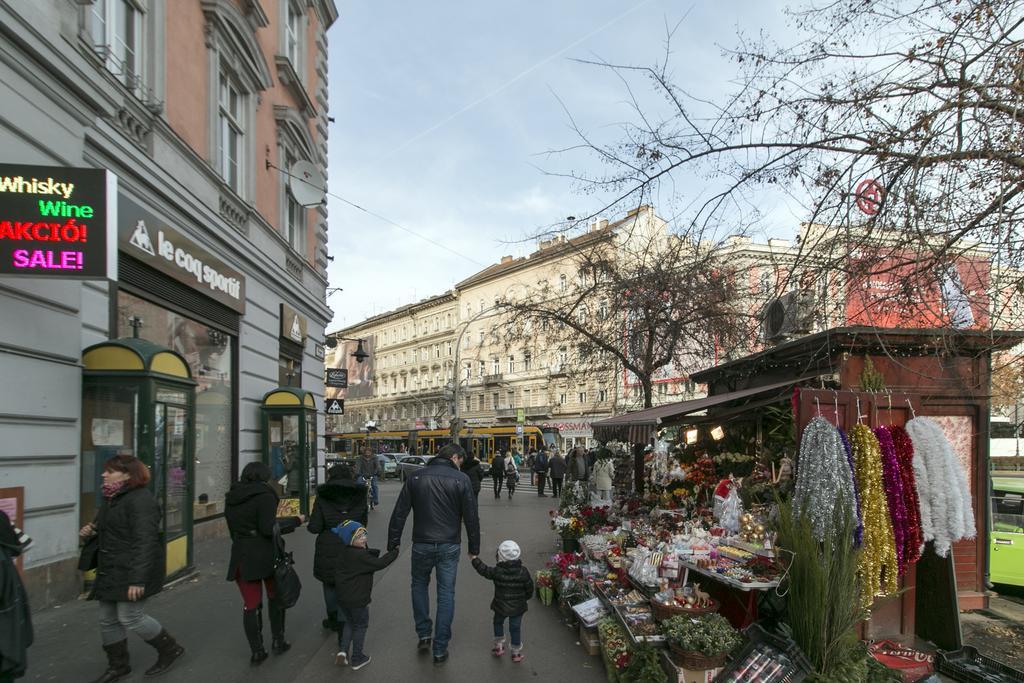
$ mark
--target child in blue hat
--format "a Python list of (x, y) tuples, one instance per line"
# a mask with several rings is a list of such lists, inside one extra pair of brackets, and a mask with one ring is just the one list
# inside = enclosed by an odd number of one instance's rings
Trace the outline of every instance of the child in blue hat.
[[(346, 520), (331, 530), (341, 539), (344, 546), (339, 555), (335, 577), (335, 584), (338, 608), (344, 617), (344, 626), (338, 637), (339, 648), (334, 662), (342, 666), (350, 662), (353, 670), (357, 670), (367, 665), (371, 659), (363, 650), (369, 619), (368, 606), (371, 600), (373, 573), (388, 566), (397, 558), (399, 548), (395, 548), (381, 557), (379, 550), (367, 548), (368, 536), (365, 527), (353, 520)], [(349, 645), (352, 650), (349, 660)]]

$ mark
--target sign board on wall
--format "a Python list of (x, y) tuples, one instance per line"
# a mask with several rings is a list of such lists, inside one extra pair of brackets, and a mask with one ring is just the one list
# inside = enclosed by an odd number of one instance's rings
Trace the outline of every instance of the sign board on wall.
[(335, 388), (348, 388), (348, 370), (345, 368), (327, 368), (326, 373), (325, 386)]
[(245, 312), (245, 280), (244, 276), (171, 227), (166, 222), (122, 194), (117, 199), (118, 225), (118, 247), (124, 253), (173, 278), (240, 313)]
[(103, 169), (32, 166), (0, 163), (0, 275), (18, 275), (65, 279), (117, 279), (115, 227), (117, 223), (116, 176)]
[(304, 343), (308, 327), (308, 323), (307, 319), (285, 303), (280, 303), (280, 320), (281, 326), (280, 333), (280, 337), (300, 344)]

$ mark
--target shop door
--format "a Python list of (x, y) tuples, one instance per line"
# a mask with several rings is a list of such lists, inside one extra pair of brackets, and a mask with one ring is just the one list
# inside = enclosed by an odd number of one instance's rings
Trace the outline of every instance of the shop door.
[(154, 443), (152, 471), (154, 493), (160, 502), (163, 513), (163, 528), (166, 547), (166, 568), (169, 577), (191, 565), (191, 507), (193, 482), (191, 448), (189, 436), (191, 429), (186, 393), (178, 389), (158, 387), (154, 404)]

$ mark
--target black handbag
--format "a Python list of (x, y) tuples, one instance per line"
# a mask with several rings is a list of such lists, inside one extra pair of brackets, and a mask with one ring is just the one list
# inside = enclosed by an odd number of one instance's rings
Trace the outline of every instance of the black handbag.
[(297, 602), (301, 592), (301, 582), (295, 569), (292, 553), (286, 551), (280, 531), (279, 525), (275, 523), (274, 530), (275, 557), (273, 571), (275, 600), (285, 608), (292, 608)]
[(98, 564), (99, 545), (98, 534), (93, 534), (84, 544), (81, 549), (78, 565), (78, 570), (84, 572), (92, 570), (97, 568)]

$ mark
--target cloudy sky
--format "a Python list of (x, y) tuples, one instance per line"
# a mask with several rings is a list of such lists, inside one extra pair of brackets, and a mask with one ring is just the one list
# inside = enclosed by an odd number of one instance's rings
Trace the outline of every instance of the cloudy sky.
[[(576, 61), (591, 60), (646, 66), (664, 57), (666, 29), (678, 26), (672, 45), (672, 74), (692, 92), (718, 98), (728, 91), (736, 69), (721, 54), (721, 47), (736, 45), (737, 30), (753, 35), (764, 29), (784, 39), (788, 31), (781, 0), (522, 0), (513, 4), (472, 0), (336, 0), (342, 15), (329, 34), (330, 133), (329, 192), (329, 212), (330, 286), (344, 288), (328, 298), (336, 315), (329, 331), (445, 290), (505, 254), (523, 255), (534, 248), (529, 236), (570, 216), (586, 216), (602, 206), (601, 196), (580, 194), (569, 180), (548, 174), (601, 169), (595, 156), (579, 152), (547, 154), (579, 144), (569, 119), (597, 140), (617, 140), (620, 123), (631, 117), (623, 84), (611, 71)], [(796, 219), (778, 218), (778, 234), (793, 233)], [(700, 189), (676, 185), (673, 191), (684, 195)], [(680, 197), (661, 197), (654, 202), (668, 204)], [(345, 201), (365, 208), (376, 216), (358, 210)]]

